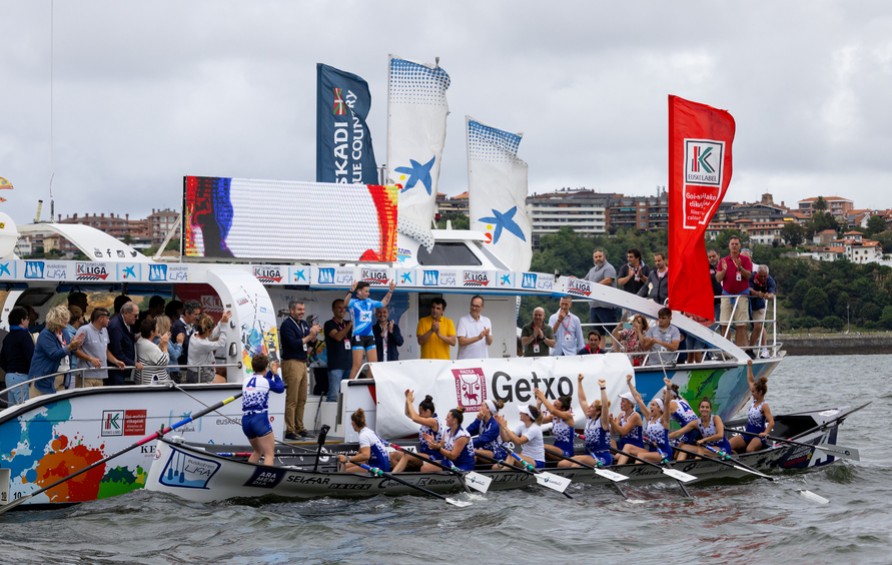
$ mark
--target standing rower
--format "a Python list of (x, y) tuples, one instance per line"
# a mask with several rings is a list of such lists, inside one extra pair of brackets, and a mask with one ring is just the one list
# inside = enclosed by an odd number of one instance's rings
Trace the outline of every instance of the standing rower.
[(745, 431), (759, 436), (750, 435), (746, 436), (739, 434), (731, 438), (730, 445), (735, 452), (754, 452), (767, 447), (766, 439), (774, 426), (774, 420), (769, 405), (764, 401), (767, 393), (767, 378), (763, 376), (757, 382), (754, 378), (751, 359), (747, 364), (747, 378), (752, 398), (747, 409), (747, 419)]

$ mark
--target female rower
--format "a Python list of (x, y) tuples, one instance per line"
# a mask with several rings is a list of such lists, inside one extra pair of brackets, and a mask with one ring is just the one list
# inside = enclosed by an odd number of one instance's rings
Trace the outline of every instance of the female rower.
[(583, 387), (583, 374), (579, 373), (578, 378), (578, 388), (579, 403), (587, 418), (585, 428), (585, 448), (586, 454), (572, 457), (572, 461), (564, 460), (559, 462), (558, 467), (581, 467), (581, 464), (599, 466), (609, 466), (614, 461), (610, 451), (610, 433), (609, 404), (606, 394), (606, 379), (598, 379), (600, 390), (600, 398), (588, 405)]
[[(262, 463), (268, 465), (274, 465), (275, 445), (275, 436), (271, 427), (268, 412), (268, 398), (270, 392), (281, 393), (285, 391), (284, 383), (278, 373), (278, 362), (270, 363), (268, 357), (263, 354), (257, 354), (251, 359), (253, 375), (246, 377), (242, 387), (242, 428), (252, 447), (253, 451), (247, 462), (252, 463)], [(143, 329), (150, 327), (145, 323), (152, 319), (148, 318), (142, 324)]]
[(466, 428), (468, 433), (477, 438), (474, 442), (475, 448), (475, 454), (488, 458), (494, 458), (501, 461), (507, 457), (507, 453), (502, 444), (499, 425), (494, 417), (504, 405), (503, 401), (487, 399), (480, 408), (474, 421)]
[[(545, 467), (545, 455), (543, 435), (538, 421), (540, 413), (536, 406), (523, 404), (518, 407), (519, 417), (521, 424), (514, 430), (509, 429), (507, 422), (501, 414), (494, 416), (499, 424), (502, 440), (513, 443), (517, 446), (522, 446), (522, 453), (518, 454), (524, 461), (533, 466), (540, 469)], [(513, 460), (505, 460), (517, 466), (521, 466), (519, 461)]]
[[(711, 412), (711, 401), (705, 397), (700, 402), (699, 406), (700, 422), (701, 420), (700, 429), (701, 438), (696, 441), (698, 451), (704, 456), (712, 456), (713, 454), (707, 448), (707, 446), (727, 454), (731, 454), (731, 446), (724, 434), (724, 425), (720, 416)], [(704, 425), (707, 421), (709, 425)]]
[(625, 445), (630, 444), (640, 448), (644, 447), (643, 436), (642, 416), (635, 410), (635, 401), (633, 396), (629, 391), (620, 395), (620, 414), (616, 419), (611, 415), (610, 423), (612, 433), (618, 436), (616, 443), (616, 449), (620, 451), (624, 449)]
[(360, 472), (364, 470), (359, 465), (365, 463), (370, 466), (377, 468), (385, 472), (391, 472), (391, 465), (385, 444), (374, 431), (366, 426), (365, 412), (359, 407), (351, 416), (351, 424), (353, 428), (359, 435), (359, 449), (357, 454), (349, 456), (344, 454), (338, 454), (338, 461), (342, 468), (340, 470), (344, 472)]
[[(452, 462), (454, 466), (464, 471), (473, 471), (475, 462), (474, 444), (468, 432), (461, 427), (463, 420), (463, 408), (455, 408), (448, 412), (445, 420), (446, 426), (441, 440), (436, 440), (433, 434), (427, 434), (425, 438), (428, 448), (437, 452), (441, 459), (445, 458)], [(421, 468), (421, 472), (434, 472), (441, 471), (440, 467), (425, 462)]]
[[(442, 441), (443, 431), (436, 413), (432, 397), (428, 395), (419, 403), (417, 411), (414, 406), (414, 391), (408, 388), (405, 392), (405, 413), (412, 421), (420, 426), (419, 433), (418, 454), (425, 458), (440, 462), (443, 458), (439, 451), (431, 448), (426, 438), (431, 436), (437, 444)], [(410, 466), (417, 470), (422, 464), (421, 460), (415, 457), (408, 456), (401, 458), (394, 468), (394, 472), (401, 472)]]
[[(644, 437), (647, 447), (641, 448), (627, 443), (622, 452), (652, 462), (659, 462), (671, 456), (671, 446), (669, 442), (670, 412), (663, 407), (671, 400), (669, 390), (665, 388), (663, 399), (655, 398), (651, 401), (649, 406), (645, 404), (642, 398), (632, 383), (633, 375), (627, 375), (627, 381), (631, 392), (646, 421), (646, 425), (644, 429)], [(625, 455), (620, 455), (617, 459), (617, 464), (621, 465), (627, 463), (630, 458)]]
[[(664, 382), (672, 399), (669, 403), (668, 410), (671, 416), (679, 425), (680, 429), (670, 432), (669, 437), (673, 444), (688, 450), (693, 450), (698, 439), (701, 422), (697, 415), (689, 404), (679, 393), (679, 387), (664, 376)], [(687, 453), (680, 451), (675, 451), (676, 459), (680, 461), (687, 459)]]
[(547, 399), (542, 391), (534, 388), (535, 395), (539, 403), (544, 406), (552, 418), (553, 423), (552, 432), (554, 439), (554, 445), (545, 445), (546, 458), (555, 460), (560, 458), (554, 455), (566, 457), (573, 457), (574, 451), (575, 421), (571, 405), (573, 400), (568, 396), (561, 396), (552, 403)]
[(755, 382), (752, 366), (752, 360), (749, 360), (747, 366), (747, 378), (752, 397), (747, 410), (747, 422), (744, 431), (759, 435), (736, 435), (730, 439), (731, 448), (738, 453), (743, 451), (750, 452), (758, 451), (767, 447), (766, 438), (774, 427), (774, 420), (769, 405), (764, 401), (767, 393), (767, 378), (763, 376)]

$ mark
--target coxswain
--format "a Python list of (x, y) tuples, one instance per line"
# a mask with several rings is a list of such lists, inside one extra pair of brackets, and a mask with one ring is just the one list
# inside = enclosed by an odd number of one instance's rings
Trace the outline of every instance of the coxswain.
[(606, 395), (606, 379), (599, 379), (600, 398), (588, 405), (583, 386), (584, 375), (580, 373), (578, 377), (578, 398), (580, 406), (586, 416), (585, 434), (584, 443), (586, 454), (572, 457), (572, 461), (564, 460), (560, 461), (558, 467), (608, 466), (614, 462), (610, 450), (610, 431), (609, 402)]
[[(680, 428), (669, 433), (670, 441), (683, 449), (692, 450), (700, 436), (700, 420), (690, 405), (679, 393), (679, 386), (671, 382), (668, 377), (664, 377), (664, 382), (670, 393), (671, 400), (668, 407), (671, 418), (677, 422)], [(676, 450), (675, 455), (677, 460), (681, 461), (686, 459), (688, 454), (682, 451)]]
[(474, 421), (467, 426), (468, 433), (474, 437), (475, 454), (481, 456), (481, 462), (487, 462), (491, 457), (501, 461), (507, 457), (507, 453), (502, 444), (499, 425), (494, 417), (504, 405), (502, 400), (487, 399), (480, 408)]
[(573, 400), (568, 396), (561, 396), (551, 403), (540, 389), (533, 389), (538, 402), (545, 407), (552, 419), (552, 434), (554, 438), (553, 445), (545, 445), (546, 459), (558, 460), (557, 456), (572, 457), (574, 453), (575, 422), (571, 405)]
[[(500, 428), (502, 441), (512, 442), (517, 446), (521, 446), (522, 452), (518, 455), (529, 464), (540, 469), (545, 468), (545, 454), (543, 434), (538, 421), (540, 413), (537, 407), (533, 405), (520, 404), (518, 408), (520, 423), (514, 431), (510, 429), (504, 416), (500, 414), (495, 416)], [(522, 467), (519, 461), (506, 459), (507, 463)]]
[(253, 374), (244, 378), (242, 389), (242, 429), (254, 450), (248, 459), (249, 463), (263, 463), (267, 465), (273, 465), (275, 452), (275, 436), (271, 427), (268, 412), (268, 400), (270, 392), (282, 394), (285, 390), (284, 383), (278, 373), (279, 365), (274, 361), (270, 363), (269, 358), (263, 354), (257, 354), (251, 359)]
[[(444, 458), (438, 451), (430, 448), (426, 437), (433, 437), (435, 442), (442, 442), (443, 430), (436, 413), (432, 396), (428, 395), (418, 404), (417, 411), (414, 405), (414, 391), (408, 388), (405, 392), (405, 414), (415, 423), (419, 425), (419, 432), (418, 455), (438, 462)], [(399, 462), (394, 466), (394, 472), (403, 472), (408, 466), (416, 470), (424, 463), (418, 457), (401, 457)]]
[(754, 378), (751, 359), (747, 364), (747, 378), (752, 398), (747, 408), (747, 419), (745, 431), (755, 435), (749, 435), (745, 436), (741, 434), (736, 435), (730, 439), (730, 445), (735, 452), (754, 452), (767, 447), (766, 439), (774, 426), (774, 420), (769, 406), (765, 399), (767, 392), (767, 378), (763, 376), (757, 382)]
[(696, 442), (697, 450), (704, 456), (714, 456), (706, 447), (710, 447), (726, 454), (731, 454), (731, 446), (724, 433), (724, 425), (720, 415), (712, 413), (711, 400), (705, 397), (700, 401), (699, 407), (700, 423), (700, 433), (701, 437)]
[[(351, 416), (351, 425), (358, 434), (359, 451), (353, 455), (338, 454), (339, 469), (344, 472), (360, 472), (364, 471), (360, 464), (364, 463), (385, 472), (391, 472), (391, 462), (385, 444), (375, 432), (366, 426), (365, 414), (362, 408), (358, 408)], [(395, 459), (397, 454), (393, 454)]]
[[(643, 415), (646, 423), (643, 433), (646, 447), (640, 448), (628, 443), (624, 448), (623, 452), (651, 462), (657, 463), (671, 457), (671, 447), (669, 439), (670, 413), (663, 407), (669, 402), (671, 394), (668, 389), (664, 389), (663, 399), (657, 398), (652, 399), (649, 405), (646, 405), (632, 382), (634, 376), (626, 375), (630, 391)], [(621, 465), (627, 463), (629, 458), (621, 454), (617, 459), (617, 464)]]
[[(476, 461), (474, 449), (474, 443), (469, 433), (461, 427), (463, 420), (463, 409), (459, 407), (451, 410), (447, 414), (445, 421), (446, 426), (440, 441), (433, 435), (429, 434), (424, 437), (429, 449), (434, 450), (443, 459), (451, 461), (454, 466), (464, 471), (473, 471)], [(425, 462), (421, 468), (421, 472), (434, 472), (441, 471), (440, 467)]]

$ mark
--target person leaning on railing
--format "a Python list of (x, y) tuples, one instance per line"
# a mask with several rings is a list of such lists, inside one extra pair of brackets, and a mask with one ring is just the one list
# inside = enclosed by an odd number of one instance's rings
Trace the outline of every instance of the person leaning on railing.
[[(66, 371), (70, 368), (68, 355), (76, 350), (83, 343), (84, 335), (78, 335), (73, 338), (70, 343), (65, 342), (62, 332), (68, 323), (70, 314), (66, 305), (60, 305), (51, 309), (46, 315), (46, 325), (38, 337), (31, 363), (29, 374), (29, 380), (44, 376)], [(46, 394), (55, 394), (56, 386), (56, 377), (49, 377), (35, 381), (31, 386), (30, 395), (35, 396)]]
[[(162, 315), (157, 318), (147, 317), (140, 323), (140, 333), (141, 337), (136, 344), (137, 361), (143, 364), (143, 368), (135, 372), (135, 379), (137, 384), (166, 384), (170, 379), (167, 369), (169, 362), (168, 346), (170, 338), (170, 319)], [(164, 331), (159, 335), (159, 329)], [(158, 344), (154, 342), (158, 337)]]

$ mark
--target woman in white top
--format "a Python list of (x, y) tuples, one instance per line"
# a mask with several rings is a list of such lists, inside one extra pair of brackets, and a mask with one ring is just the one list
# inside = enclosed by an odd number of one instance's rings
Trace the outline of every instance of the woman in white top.
[(225, 347), (227, 340), (224, 328), (231, 316), (231, 311), (226, 311), (221, 318), (219, 323), (214, 324), (213, 319), (206, 314), (202, 315), (196, 324), (196, 330), (189, 340), (187, 363), (189, 367), (187, 371), (187, 383), (206, 383), (213, 382), (215, 375), (214, 367), (216, 351)]
[[(143, 369), (135, 371), (135, 379), (138, 384), (165, 384), (170, 381), (167, 369), (169, 358), (167, 350), (170, 336), (169, 331), (159, 336), (158, 327), (164, 323), (159, 319), (165, 316), (160, 316), (157, 320), (148, 315), (140, 325), (140, 333), (141, 337), (136, 344), (136, 351), (137, 361), (143, 364)], [(157, 336), (159, 341), (157, 345), (154, 341)], [(169, 319), (167, 325), (169, 329)]]
[[(529, 464), (540, 469), (545, 468), (545, 450), (542, 430), (538, 422), (540, 413), (537, 407), (532, 405), (519, 405), (518, 410), (521, 423), (516, 430), (509, 429), (505, 418), (500, 414), (494, 416), (499, 423), (501, 436), (504, 441), (513, 443), (517, 446), (522, 446), (522, 453), (518, 455)], [(521, 466), (519, 461), (513, 460), (516, 466)]]

